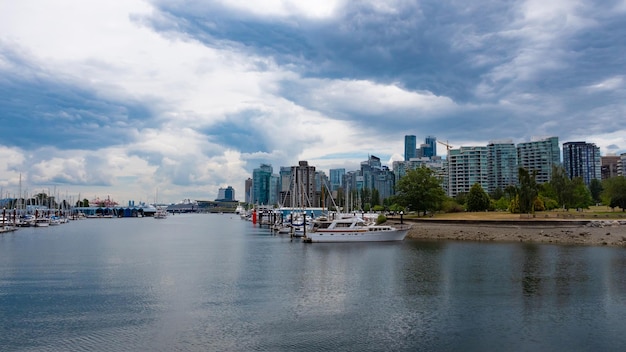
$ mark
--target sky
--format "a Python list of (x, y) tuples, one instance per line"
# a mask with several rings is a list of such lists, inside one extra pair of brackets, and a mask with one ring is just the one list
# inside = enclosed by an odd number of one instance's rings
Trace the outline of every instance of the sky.
[[(481, 145), (501, 139), (518, 143), (549, 136), (559, 136), (559, 142), (584, 141), (598, 145), (602, 155), (626, 153), (626, 1), (533, 0), (505, 1), (393, 0), (382, 1), (201, 0), (55, 0), (0, 0), (0, 187), (3, 196), (44, 192), (63, 198), (111, 198), (123, 204), (131, 200), (169, 202), (216, 199), (219, 187), (234, 186), (237, 199), (244, 200), (244, 182), (261, 163), (271, 164), (275, 171), (303, 160), (325, 172), (332, 168), (358, 169), (360, 162), (375, 154), (386, 164), (403, 159), (404, 135), (416, 135), (419, 141), (430, 135), (455, 147)], [(438, 155), (445, 155), (445, 146), (438, 145)]]

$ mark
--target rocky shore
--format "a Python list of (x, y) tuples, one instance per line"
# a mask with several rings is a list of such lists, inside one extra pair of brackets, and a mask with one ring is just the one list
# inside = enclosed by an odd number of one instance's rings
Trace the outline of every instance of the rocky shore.
[(542, 243), (600, 246), (626, 246), (626, 221), (543, 221), (539, 222), (531, 221), (476, 221), (419, 220), (410, 222), (413, 224), (406, 238), (414, 239), (439, 240), (484, 241)]

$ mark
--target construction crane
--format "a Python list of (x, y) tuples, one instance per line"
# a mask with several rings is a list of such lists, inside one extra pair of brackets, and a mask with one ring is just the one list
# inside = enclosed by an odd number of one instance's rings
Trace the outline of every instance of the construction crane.
[(436, 141), (441, 144), (446, 146), (447, 151), (449, 151), (449, 150), (454, 148), (453, 146), (447, 143), (449, 141), (443, 142), (439, 140)]

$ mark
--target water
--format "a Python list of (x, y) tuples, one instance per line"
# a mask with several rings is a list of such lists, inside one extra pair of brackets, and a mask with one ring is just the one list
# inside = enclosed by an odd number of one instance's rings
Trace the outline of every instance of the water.
[(0, 351), (431, 351), (526, 351), (549, 350), (590, 351), (624, 350), (626, 346), (626, 249), (616, 248), (453, 242), (423, 242), (411, 240), (396, 243), (308, 244), (274, 235), (232, 215), (174, 215), (166, 219), (89, 219), (49, 228), (26, 228), (0, 235)]

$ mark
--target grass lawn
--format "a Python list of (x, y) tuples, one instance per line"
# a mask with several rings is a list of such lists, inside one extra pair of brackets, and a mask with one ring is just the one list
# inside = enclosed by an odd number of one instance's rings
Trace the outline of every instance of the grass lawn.
[[(440, 219), (461, 220), (510, 220), (529, 219), (533, 218), (538, 219), (596, 219), (600, 220), (605, 219), (626, 219), (626, 213), (618, 208), (614, 210), (606, 206), (593, 206), (588, 209), (583, 209), (581, 212), (571, 208), (569, 211), (561, 210), (546, 211), (542, 212), (537, 212), (533, 215), (525, 214), (513, 214), (505, 211), (483, 212), (471, 212), (449, 213), (435, 214), (432, 218)], [(405, 218), (418, 218), (417, 215), (405, 215)], [(432, 217), (427, 214), (426, 218)], [(418, 217), (422, 218), (423, 216)]]

